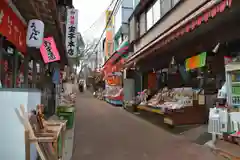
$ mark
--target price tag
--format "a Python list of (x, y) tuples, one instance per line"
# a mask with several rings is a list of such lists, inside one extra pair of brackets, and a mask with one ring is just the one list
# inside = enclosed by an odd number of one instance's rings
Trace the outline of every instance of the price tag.
[(193, 105), (192, 100), (184, 100), (183, 103), (184, 106), (192, 106)]
[(164, 118), (164, 123), (166, 124), (173, 125), (173, 120), (169, 118)]
[(179, 101), (181, 105), (185, 107), (189, 106), (193, 106), (193, 100), (191, 99), (183, 99)]
[(218, 93), (217, 98), (222, 99), (226, 98), (226, 93), (224, 92), (221, 91), (223, 90), (219, 90)]
[(232, 103), (236, 105), (236, 104), (240, 104), (240, 96), (233, 96), (232, 99)]

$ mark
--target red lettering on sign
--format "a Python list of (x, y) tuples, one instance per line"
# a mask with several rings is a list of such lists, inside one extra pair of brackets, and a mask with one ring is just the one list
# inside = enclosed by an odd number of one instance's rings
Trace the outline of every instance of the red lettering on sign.
[(203, 16), (204, 22), (207, 22), (209, 18), (209, 12), (206, 12)]
[(198, 26), (201, 25), (202, 21), (202, 17), (201, 16), (197, 18), (197, 24)]
[(190, 30), (190, 25), (188, 23), (186, 26), (186, 32), (188, 33)]
[(75, 18), (73, 14), (71, 17), (70, 15), (70, 24), (73, 25), (74, 25), (74, 22)]
[(215, 17), (217, 13), (217, 8), (219, 7), (214, 7), (211, 11), (211, 17), (214, 18)]
[(196, 24), (197, 26), (197, 21), (195, 20), (193, 20), (191, 26), (192, 31), (194, 28), (195, 30)]
[(220, 12), (223, 12), (224, 11), (226, 6), (226, 2), (224, 1), (220, 3), (219, 8)]
[(12, 42), (20, 52), (26, 52), (26, 27), (13, 11), (4, 0), (3, 0), (1, 1), (0, 2), (0, 33), (8, 39), (8, 41)]

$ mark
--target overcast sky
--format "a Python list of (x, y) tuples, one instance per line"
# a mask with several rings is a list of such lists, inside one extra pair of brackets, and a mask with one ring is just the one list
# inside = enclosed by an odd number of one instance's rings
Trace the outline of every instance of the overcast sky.
[(94, 37), (98, 37), (100, 36), (103, 29), (104, 28), (100, 25), (104, 26), (104, 17), (101, 18), (101, 24), (99, 24), (99, 22), (91, 29), (88, 28), (102, 15), (102, 14), (107, 8), (108, 6), (111, 2), (111, 0), (73, 0), (74, 7), (79, 10), (78, 19), (78, 29), (85, 39), (87, 38), (91, 38), (92, 34)]

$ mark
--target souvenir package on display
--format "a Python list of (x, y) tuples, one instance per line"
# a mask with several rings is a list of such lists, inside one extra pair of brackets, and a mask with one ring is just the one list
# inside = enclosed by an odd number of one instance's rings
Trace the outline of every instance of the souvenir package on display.
[(147, 100), (148, 94), (149, 93), (147, 89), (143, 90), (143, 91), (138, 93), (138, 94), (140, 101), (141, 106), (142, 105), (146, 105), (147, 104)]
[(112, 97), (119, 96), (120, 95), (122, 91), (122, 87), (118, 86), (107, 86), (104, 92), (104, 96), (107, 97)]

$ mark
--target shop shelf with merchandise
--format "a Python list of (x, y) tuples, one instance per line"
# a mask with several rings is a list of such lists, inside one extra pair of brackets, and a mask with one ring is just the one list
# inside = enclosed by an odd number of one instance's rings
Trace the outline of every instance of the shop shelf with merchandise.
[[(206, 122), (207, 120), (206, 109), (204, 104), (201, 99), (202, 98), (194, 99), (192, 98), (198, 96), (194, 96), (192, 95), (196, 94), (192, 88), (175, 88), (170, 90), (170, 89), (165, 88), (160, 90), (151, 98), (151, 99), (145, 102), (141, 102), (138, 106), (138, 110), (143, 110), (149, 112), (155, 113), (161, 116), (163, 116), (165, 124), (173, 126), (187, 125), (196, 124), (202, 124)], [(186, 96), (188, 95), (190, 91), (190, 95)]]
[[(239, 103), (240, 97), (239, 87), (240, 77), (240, 63), (238, 62), (231, 62), (224, 66), (226, 67), (225, 68), (226, 82), (218, 92), (218, 98), (220, 102), (216, 106), (216, 107), (210, 109), (209, 113), (209, 117), (208, 132), (212, 134), (212, 139), (211, 143), (217, 153), (228, 157), (236, 157), (232, 159), (240, 159), (239, 155), (238, 157), (237, 157), (230, 153), (225, 151), (227, 149), (219, 149), (219, 143), (222, 143), (229, 142), (231, 143), (226, 143), (227, 145), (232, 146), (240, 145), (240, 101)], [(240, 149), (238, 146), (238, 151), (240, 151)], [(218, 137), (222, 137), (221, 139)]]

